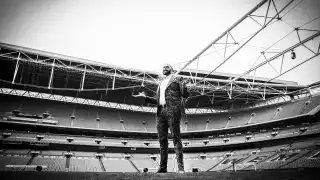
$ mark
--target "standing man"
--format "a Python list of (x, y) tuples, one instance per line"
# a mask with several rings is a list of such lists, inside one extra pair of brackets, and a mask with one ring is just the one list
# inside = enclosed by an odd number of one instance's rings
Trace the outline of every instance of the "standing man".
[(158, 87), (157, 92), (156, 98), (149, 97), (142, 93), (134, 96), (144, 98), (146, 102), (158, 105), (157, 106), (157, 110), (156, 119), (157, 129), (160, 146), (160, 166), (157, 172), (160, 173), (167, 173), (168, 149), (168, 129), (169, 127), (172, 137), (174, 146), (177, 159), (178, 169), (178, 173), (184, 173), (183, 153), (183, 149), (180, 134), (180, 120), (183, 113), (184, 115), (184, 109), (183, 98), (188, 98), (189, 94), (186, 87), (186, 82), (182, 82), (182, 78), (174, 77), (173, 67), (167, 64), (163, 66), (163, 74), (165, 77), (160, 83)]

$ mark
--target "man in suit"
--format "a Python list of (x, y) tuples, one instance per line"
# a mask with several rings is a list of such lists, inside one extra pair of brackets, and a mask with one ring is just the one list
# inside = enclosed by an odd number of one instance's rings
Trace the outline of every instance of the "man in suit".
[(187, 98), (189, 95), (188, 91), (186, 87), (186, 82), (182, 82), (182, 78), (174, 77), (173, 67), (167, 64), (163, 66), (163, 73), (164, 77), (162, 81), (158, 84), (157, 94), (155, 98), (146, 96), (144, 93), (140, 93), (134, 97), (144, 98), (147, 103), (157, 104), (157, 109), (156, 120), (158, 136), (160, 145), (160, 166), (157, 172), (159, 173), (163, 173), (167, 172), (168, 150), (168, 128), (170, 128), (177, 160), (178, 168), (178, 173), (184, 173), (183, 153), (183, 149), (180, 134), (180, 120), (183, 113), (184, 115), (184, 109), (183, 98)]

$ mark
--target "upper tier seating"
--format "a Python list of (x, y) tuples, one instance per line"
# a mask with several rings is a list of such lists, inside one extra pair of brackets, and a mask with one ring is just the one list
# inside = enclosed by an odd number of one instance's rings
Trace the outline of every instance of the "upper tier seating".
[[(14, 141), (25, 142), (41, 142), (45, 143), (68, 144), (72, 144), (92, 146), (99, 146), (104, 145), (117, 147), (121, 147), (128, 146), (126, 147), (155, 148), (159, 148), (159, 144), (158, 139), (148, 139), (148, 143), (150, 143), (148, 147), (143, 139), (127, 138), (123, 138), (99, 137), (100, 143), (96, 143), (97, 137), (83, 136), (73, 136), (62, 134), (61, 135), (57, 134), (40, 133), (32, 132), (23, 132), (15, 131), (1, 130), (0, 133), (10, 133), (11, 135), (7, 137), (0, 136), (0, 140)], [(247, 140), (247, 134), (242, 134), (224, 135), (223, 137), (217, 136), (212, 137), (209, 139), (205, 137), (203, 138), (182, 139), (183, 146), (187, 148), (190, 147), (217, 146), (235, 144), (239, 144), (249, 142), (255, 142), (287, 138), (291, 138), (295, 137), (308, 135), (313, 134), (318, 134), (320, 131), (320, 122), (308, 124), (306, 131), (301, 131), (301, 127), (288, 127), (275, 130), (269, 129), (264, 132), (255, 132), (250, 134), (251, 138)], [(53, 155), (61, 156), (63, 152), (55, 151), (43, 151), (49, 155)], [(93, 156), (93, 154), (83, 153), (75, 155), (84, 157)], [(169, 139), (169, 148), (173, 148), (172, 139)], [(300, 146), (302, 145), (296, 144), (291, 145), (294, 146)], [(207, 144), (203, 143), (206, 139)], [(25, 155), (29, 152), (24, 152)], [(126, 141), (126, 144), (122, 143)], [(72, 140), (71, 142), (70, 137)]]
[[(0, 112), (11, 112), (20, 108), (21, 108), (23, 113), (36, 115), (40, 115), (45, 112), (50, 112), (49, 119), (57, 120), (59, 125), (86, 128), (96, 128), (114, 130), (137, 131), (143, 131), (156, 132), (156, 119), (154, 114), (150, 113), (136, 112), (98, 107), (73, 104), (47, 100), (5, 95), (0, 95)], [(229, 128), (250, 124), (261, 123), (287, 118), (299, 115), (303, 113), (307, 113), (320, 104), (320, 96), (314, 96), (314, 97), (278, 104), (239, 111), (228, 112), (198, 115), (188, 115), (184, 118), (182, 118), (181, 127), (181, 131), (196, 131)]]

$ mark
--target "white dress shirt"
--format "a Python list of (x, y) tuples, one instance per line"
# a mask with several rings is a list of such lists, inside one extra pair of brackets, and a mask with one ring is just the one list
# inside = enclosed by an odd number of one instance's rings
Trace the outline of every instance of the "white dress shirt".
[(170, 79), (171, 79), (172, 74), (168, 76), (161, 82), (160, 87), (160, 94), (159, 103), (160, 105), (164, 105), (166, 104), (165, 97), (165, 91)]

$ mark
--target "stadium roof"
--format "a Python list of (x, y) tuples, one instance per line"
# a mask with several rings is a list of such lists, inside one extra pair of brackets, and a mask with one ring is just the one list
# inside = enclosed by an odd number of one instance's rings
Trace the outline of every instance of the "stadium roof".
[[(2, 67), (1, 81), (6, 83), (1, 86), (19, 89), (28, 89), (39, 92), (50, 92), (50, 93), (95, 99), (121, 103), (126, 103), (136, 105), (142, 104), (130, 96), (138, 91), (146, 91), (148, 95), (153, 95), (157, 85), (159, 73), (153, 72), (149, 72), (133, 69), (114, 66), (78, 58), (16, 46), (3, 43), (0, 43), (0, 55)], [(230, 103), (247, 103), (293, 92), (307, 87), (308, 86), (298, 85), (294, 82), (275, 80), (269, 81), (265, 78), (245, 76), (233, 83), (233, 87), (230, 91), (230, 86), (226, 86), (233, 77), (238, 76), (234, 74), (220, 73), (215, 72), (205, 78), (204, 84), (196, 85), (191, 97), (188, 101), (188, 107), (202, 107), (227, 105)], [(186, 70), (180, 72), (180, 76), (187, 78), (192, 78), (192, 74), (197, 74), (197, 78), (201, 78), (208, 75), (206, 71)], [(262, 88), (252, 88), (252, 86), (264, 84)], [(210, 92), (216, 88), (222, 89)], [(252, 91), (246, 91), (249, 87)]]

